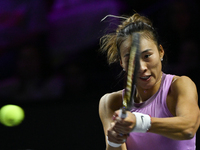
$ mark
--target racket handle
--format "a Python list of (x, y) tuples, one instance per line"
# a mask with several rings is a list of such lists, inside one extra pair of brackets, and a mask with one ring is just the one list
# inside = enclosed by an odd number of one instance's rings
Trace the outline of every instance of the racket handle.
[(119, 117), (123, 119), (127, 117), (126, 110), (123, 106), (120, 110), (119, 115)]

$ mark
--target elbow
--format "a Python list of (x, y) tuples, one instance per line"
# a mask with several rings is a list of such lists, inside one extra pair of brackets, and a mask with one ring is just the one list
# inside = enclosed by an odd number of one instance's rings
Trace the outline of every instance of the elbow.
[(184, 133), (184, 140), (188, 140), (192, 139), (195, 135), (193, 132), (186, 132), (188, 133)]
[(191, 128), (184, 131), (183, 134), (183, 140), (188, 140), (192, 139), (195, 135), (196, 134), (195, 129), (195, 127), (191, 127)]
[(185, 130), (184, 129), (183, 133), (185, 140), (189, 140), (193, 138), (195, 135), (199, 127), (200, 123), (200, 111), (198, 117), (197, 121), (192, 123), (193, 122), (190, 122), (190, 126)]
[(196, 134), (197, 131), (199, 127), (199, 124), (200, 120), (199, 122), (200, 116), (200, 115), (199, 115), (197, 120), (195, 121), (187, 121), (189, 122), (187, 126), (187, 128), (186, 128), (182, 131), (183, 139), (184, 140), (189, 140), (193, 138)]

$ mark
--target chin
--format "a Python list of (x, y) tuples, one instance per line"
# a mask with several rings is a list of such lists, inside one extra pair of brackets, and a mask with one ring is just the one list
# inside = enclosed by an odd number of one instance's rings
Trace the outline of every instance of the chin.
[(139, 83), (140, 87), (145, 90), (148, 90), (154, 87), (156, 83), (157, 82), (150, 82), (146, 83)]

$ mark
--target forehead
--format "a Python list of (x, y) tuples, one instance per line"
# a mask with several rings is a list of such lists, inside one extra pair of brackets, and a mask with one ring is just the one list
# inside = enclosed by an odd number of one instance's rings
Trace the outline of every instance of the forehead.
[[(148, 39), (143, 37), (141, 37), (140, 42), (140, 50), (141, 52), (147, 49), (158, 50), (156, 45), (154, 41), (149, 38)], [(129, 52), (131, 47), (132, 41), (132, 39), (130, 35), (126, 40), (124, 40), (120, 46), (120, 50), (121, 54), (124, 53), (125, 53)]]

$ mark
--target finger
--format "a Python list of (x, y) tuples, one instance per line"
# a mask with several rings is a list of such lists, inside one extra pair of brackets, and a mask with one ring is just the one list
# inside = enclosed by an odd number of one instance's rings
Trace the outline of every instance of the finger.
[(116, 133), (123, 134), (121, 135), (129, 134), (131, 130), (129, 129), (131, 128), (120, 128), (114, 127), (113, 129)]
[(121, 116), (120, 110), (116, 110), (118, 111), (114, 111), (116, 112), (114, 113), (116, 117), (120, 117), (117, 119), (123, 119), (119, 116)]
[(109, 126), (108, 130), (113, 130), (113, 129), (115, 125), (114, 121), (113, 123), (112, 121), (110, 124), (110, 128)]
[(122, 133), (118, 134), (118, 138), (124, 140), (125, 138), (126, 140), (129, 135), (130, 134), (120, 134)]
[(118, 116), (117, 114), (113, 114), (112, 120), (115, 121)]
[(131, 126), (126, 125), (118, 123), (115, 123), (114, 127), (113, 125), (113, 130), (118, 133), (127, 134), (128, 134), (132, 131), (133, 127)]
[(121, 128), (125, 128), (131, 126), (133, 124), (130, 120), (130, 123), (128, 119), (128, 121), (124, 120), (120, 120), (116, 119), (115, 124), (116, 127)]
[(107, 136), (109, 141), (112, 142), (120, 144), (123, 144), (126, 140), (127, 136), (125, 135), (122, 136), (118, 134), (117, 136), (110, 135), (109, 137), (109, 135)]
[(115, 113), (118, 117), (119, 116), (120, 110), (116, 110)]
[(123, 119), (119, 117), (116, 117), (115, 121), (120, 124), (127, 126), (134, 126), (136, 121), (135, 115), (131, 114), (130, 114), (125, 118)]
[(113, 130), (108, 130), (107, 133), (108, 140), (115, 143), (121, 144), (125, 142), (127, 137), (129, 136), (126, 134), (124, 134), (118, 133)]
[(113, 130), (108, 130), (107, 135), (109, 141), (116, 143), (120, 142), (120, 140), (118, 140), (118, 134)]
[(122, 123), (124, 119), (117, 116), (115, 119), (116, 122)]

